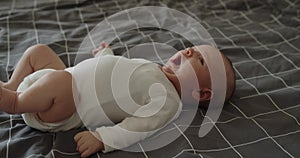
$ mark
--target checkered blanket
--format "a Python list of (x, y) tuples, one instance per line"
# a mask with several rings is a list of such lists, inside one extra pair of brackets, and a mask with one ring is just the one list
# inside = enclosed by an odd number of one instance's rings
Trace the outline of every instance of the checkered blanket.
[[(103, 1), (89, 0), (56, 0), (52, 1), (41, 0), (24, 1), (20, 0), (0, 1), (0, 77), (1, 81), (7, 81), (12, 73), (16, 64), (24, 52), (29, 46), (39, 43), (46, 44), (52, 48), (68, 67), (74, 65), (80, 45), (84, 38), (99, 22), (116, 13), (131, 8), (141, 6), (163, 6), (178, 10), (195, 19), (202, 24), (210, 34), (221, 51), (231, 59), (237, 77), (235, 94), (228, 104), (224, 105), (223, 111), (211, 130), (205, 137), (199, 138), (198, 132), (205, 115), (205, 110), (199, 109), (191, 124), (180, 123), (172, 124), (173, 128), (160, 132), (165, 134), (180, 133), (180, 137), (165, 147), (151, 151), (143, 151), (143, 145), (139, 145), (141, 152), (116, 151), (108, 154), (96, 153), (92, 157), (110, 158), (115, 157), (142, 157), (151, 158), (162, 157), (167, 158), (176, 157), (180, 158), (201, 157), (205, 158), (220, 157), (300, 157), (299, 147), (300, 143), (300, 47), (300, 0), (269, 0), (265, 1), (255, 0), (199, 0), (184, 1), (158, 0), (154, 1), (142, 0), (107, 0)], [(0, 111), (0, 158), (37, 157), (53, 157), (57, 158), (80, 157), (73, 138), (76, 133), (86, 129), (76, 129), (65, 132), (51, 133), (37, 131), (27, 126), (19, 115), (9, 115)], [(191, 45), (186, 39), (178, 34), (155, 28), (133, 29), (115, 38), (110, 45), (117, 55), (121, 55), (135, 45), (147, 42), (158, 42), (167, 44), (179, 50)], [(152, 59), (153, 55), (149, 54), (141, 57)], [(183, 112), (188, 114), (192, 111), (187, 110)], [(150, 20), (158, 17), (146, 17)], [(188, 128), (183, 131), (184, 126)]]

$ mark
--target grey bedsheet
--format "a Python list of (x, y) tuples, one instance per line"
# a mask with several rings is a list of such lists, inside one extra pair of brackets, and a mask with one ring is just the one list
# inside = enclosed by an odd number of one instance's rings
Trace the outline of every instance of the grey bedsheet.
[[(172, 143), (165, 147), (154, 151), (134, 153), (133, 152), (117, 151), (108, 154), (98, 153), (92, 156), (104, 158), (117, 157), (178, 157), (182, 158), (203, 157), (208, 158), (217, 157), (299, 157), (300, 133), (300, 36), (300, 0), (294, 0), (201, 0), (187, 1), (181, 0), (175, 1), (167, 0), (157, 1), (123, 0), (119, 1), (113, 0), (102, 1), (82, 0), (50, 1), (46, 0), (38, 1), (11, 0), (13, 1), (0, 1), (0, 77), (1, 81), (7, 81), (20, 57), (29, 46), (39, 43), (46, 44), (54, 49), (67, 66), (72, 66), (74, 62), (76, 53), (82, 40), (95, 25), (106, 17), (122, 10), (138, 6), (152, 5), (157, 6), (166, 6), (184, 12), (200, 22), (210, 33), (221, 50), (232, 60), (237, 77), (235, 94), (229, 103), (225, 105), (220, 117), (209, 134), (202, 138), (198, 138), (198, 133), (205, 111), (199, 109), (192, 123), (182, 135)], [(56, 133), (45, 133), (30, 128), (26, 126), (20, 115), (9, 115), (0, 111), (0, 157), (14, 158), (23, 157), (81, 157), (77, 152), (73, 138), (76, 133), (85, 129), (80, 129)], [(183, 38), (177, 35), (172, 36), (164, 31), (150, 28), (143, 30), (145, 36), (141, 36), (140, 32), (126, 33), (118, 40), (113, 41), (112, 47), (118, 55), (126, 51), (125, 46), (130, 46), (153, 39), (157, 41), (164, 42), (179, 49), (189, 45)], [(175, 124), (172, 132), (181, 132), (180, 128), (188, 125), (184, 124)], [(148, 59), (152, 56), (143, 56)]]

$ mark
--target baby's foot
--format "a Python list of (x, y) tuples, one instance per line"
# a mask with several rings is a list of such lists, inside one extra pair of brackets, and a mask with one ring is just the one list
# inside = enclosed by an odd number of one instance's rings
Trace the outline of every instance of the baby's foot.
[(97, 48), (92, 51), (92, 53), (94, 57), (97, 56), (98, 53), (102, 50), (109, 47), (109, 43), (108, 45), (107, 43), (103, 41), (102, 43), (101, 41), (100, 47)]
[(102, 41), (101, 44), (102, 49), (107, 48), (109, 47), (109, 43), (108, 45), (105, 41)]
[(0, 87), (0, 110), (10, 114), (13, 114), (17, 113), (16, 105), (17, 97), (17, 92), (13, 91), (10, 90), (3, 87)]

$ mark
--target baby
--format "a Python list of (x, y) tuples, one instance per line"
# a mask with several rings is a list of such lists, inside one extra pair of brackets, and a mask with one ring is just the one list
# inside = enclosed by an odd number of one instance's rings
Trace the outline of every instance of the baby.
[[(206, 45), (202, 45), (179, 51), (162, 66), (156, 64), (143, 59), (129, 59), (119, 56), (114, 56), (107, 44), (103, 42), (99, 48), (94, 49), (92, 53), (96, 58), (88, 59), (71, 68), (66, 68), (64, 64), (56, 54), (48, 46), (39, 44), (28, 48), (17, 65), (15, 70), (8, 82), (2, 83), (0, 91), (0, 109), (11, 114), (21, 114), (27, 125), (40, 130), (54, 132), (83, 127), (83, 123), (82, 118), (88, 120), (98, 126), (94, 132), (86, 131), (81, 132), (75, 135), (74, 139), (77, 144), (77, 149), (81, 154), (82, 157), (87, 157), (94, 153), (99, 151), (108, 152), (113, 150), (127, 147), (135, 143), (148, 137), (160, 128), (177, 118), (181, 108), (181, 102), (180, 98), (183, 92), (186, 94), (185, 99), (199, 102), (201, 107), (207, 107), (212, 96), (210, 75), (206, 61), (203, 53), (219, 52), (216, 48)], [(137, 86), (131, 86), (132, 92), (129, 93), (139, 105), (146, 105), (135, 108), (131, 108), (131, 112), (141, 116), (132, 116), (120, 109), (117, 101), (113, 98), (110, 77), (104, 76), (112, 76), (113, 67), (119, 62), (126, 64), (123, 67), (135, 65), (142, 65), (131, 74), (130, 80), (134, 80), (128, 84)], [(78, 109), (83, 108), (93, 100), (89, 94), (89, 90), (85, 84), (89, 84), (83, 77), (87, 77), (89, 72), (94, 67), (101, 67), (101, 71), (95, 72), (97, 83), (95, 83), (97, 94), (96, 98), (104, 111), (91, 110), (86, 112), (87, 115), (78, 115)], [(226, 93), (226, 101), (230, 98), (234, 91), (235, 79), (233, 68), (231, 63), (227, 57), (222, 54), (223, 61), (225, 66), (227, 86)], [(164, 98), (164, 105), (153, 116), (143, 117), (144, 111), (151, 111), (151, 106), (155, 106), (155, 100), (162, 100), (161, 96), (166, 93), (168, 97)], [(149, 87), (155, 83), (160, 83), (164, 85), (165, 91), (163, 92), (158, 91), (150, 97), (148, 93)], [(199, 86), (189, 85), (182, 90), (180, 84), (182, 80), (188, 84), (192, 73), (196, 74)], [(121, 130), (121, 128), (131, 131), (136, 131), (142, 133), (139, 135), (131, 135)], [(117, 125), (111, 124), (101, 113), (106, 115)], [(74, 85), (80, 90), (74, 94)]]

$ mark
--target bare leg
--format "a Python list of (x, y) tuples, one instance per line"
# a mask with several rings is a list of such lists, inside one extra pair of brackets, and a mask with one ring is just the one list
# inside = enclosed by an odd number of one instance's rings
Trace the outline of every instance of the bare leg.
[(54, 51), (47, 46), (45, 45), (39, 44), (31, 47), (27, 49), (18, 63), (13, 73), (11, 78), (8, 82), (3, 84), (3, 87), (15, 91), (19, 85), (23, 80), (26, 76), (36, 71), (41, 69), (50, 68), (58, 70), (62, 70), (66, 68), (64, 64), (57, 55), (56, 55)]
[(34, 83), (25, 91), (19, 94), (14, 91), (9, 90), (1, 87), (0, 102), (0, 109), (8, 113), (20, 114), (21, 113), (36, 113), (41, 120), (45, 122), (56, 122), (64, 120), (70, 117), (76, 110), (76, 108), (73, 100), (72, 87), (72, 76), (68, 72), (59, 70), (45, 75)]

